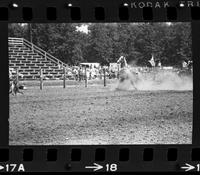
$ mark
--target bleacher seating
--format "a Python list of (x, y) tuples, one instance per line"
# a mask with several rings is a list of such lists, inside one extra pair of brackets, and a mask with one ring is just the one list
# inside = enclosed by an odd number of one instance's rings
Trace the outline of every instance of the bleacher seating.
[(39, 48), (33, 44), (22, 38), (10, 38), (8, 39), (9, 61), (9, 69), (12, 69), (12, 71), (18, 69), (18, 72), (24, 76), (18, 77), (24, 80), (32, 80), (40, 78), (40, 70), (41, 68), (46, 79), (58, 79), (62, 78), (63, 74), (63, 67), (64, 67), (68, 66), (62, 62), (43, 50)]

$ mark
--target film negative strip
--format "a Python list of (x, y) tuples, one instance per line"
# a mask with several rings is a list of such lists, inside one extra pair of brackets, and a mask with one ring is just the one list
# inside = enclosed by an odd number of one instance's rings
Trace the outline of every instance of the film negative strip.
[(0, 173), (7, 172), (163, 172), (200, 172), (200, 110), (199, 106), (200, 96), (199, 70), (200, 64), (200, 1), (194, 0), (188, 1), (168, 0), (164, 1), (140, 0), (103, 0), (10, 0), (0, 0), (0, 33), (1, 83), (0, 152)]

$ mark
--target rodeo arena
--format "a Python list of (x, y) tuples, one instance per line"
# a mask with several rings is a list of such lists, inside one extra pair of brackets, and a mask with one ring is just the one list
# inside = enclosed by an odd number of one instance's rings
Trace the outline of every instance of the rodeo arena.
[(9, 50), (10, 110), (10, 145), (58, 145), (75, 144), (79, 145), (96, 144), (190, 144), (192, 141), (192, 127), (193, 71), (192, 60), (182, 62), (181, 68), (177, 68), (172, 66), (163, 66), (161, 61), (152, 53), (146, 64), (147, 66), (142, 67), (135, 64), (128, 64), (125, 55), (120, 56), (117, 61), (105, 66), (97, 62), (83, 62), (76, 66), (68, 65), (34, 44), (23, 38), (18, 38), (8, 37)]

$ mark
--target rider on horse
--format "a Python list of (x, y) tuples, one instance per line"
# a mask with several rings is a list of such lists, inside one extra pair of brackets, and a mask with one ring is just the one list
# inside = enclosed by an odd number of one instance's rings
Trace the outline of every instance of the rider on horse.
[(128, 66), (126, 59), (124, 56), (120, 56), (120, 57), (117, 61), (118, 66), (119, 64), (120, 69), (121, 69)]
[(120, 83), (123, 83), (125, 80), (130, 82), (132, 86), (135, 90), (137, 89), (135, 85), (138, 80), (139, 76), (138, 78), (138, 73), (140, 73), (135, 70), (131, 69), (128, 65), (125, 57), (124, 56), (120, 56), (120, 57), (117, 62), (118, 65), (120, 69), (119, 72), (119, 79)]

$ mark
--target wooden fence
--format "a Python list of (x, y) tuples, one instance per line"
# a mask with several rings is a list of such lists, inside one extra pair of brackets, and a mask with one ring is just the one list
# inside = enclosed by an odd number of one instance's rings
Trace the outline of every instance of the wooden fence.
[[(43, 90), (44, 86), (45, 77), (43, 73), (43, 71), (44, 70), (40, 69), (40, 73), (39, 82), (40, 82), (39, 84), (40, 90)], [(85, 66), (84, 73), (84, 82), (86, 89), (88, 86), (88, 78), (87, 73), (87, 69)], [(63, 83), (63, 88), (66, 88), (66, 69), (64, 66), (63, 71), (63, 76), (62, 81), (63, 81), (62, 85)], [(107, 83), (106, 82), (107, 77), (106, 74), (106, 69), (103, 69), (103, 79), (102, 83), (105, 88), (106, 86)], [(20, 80), (19, 75), (19, 70), (17, 69), (15, 69), (15, 78), (16, 78), (18, 85)], [(81, 76), (79, 72), (78, 79), (80, 82), (81, 80)]]

